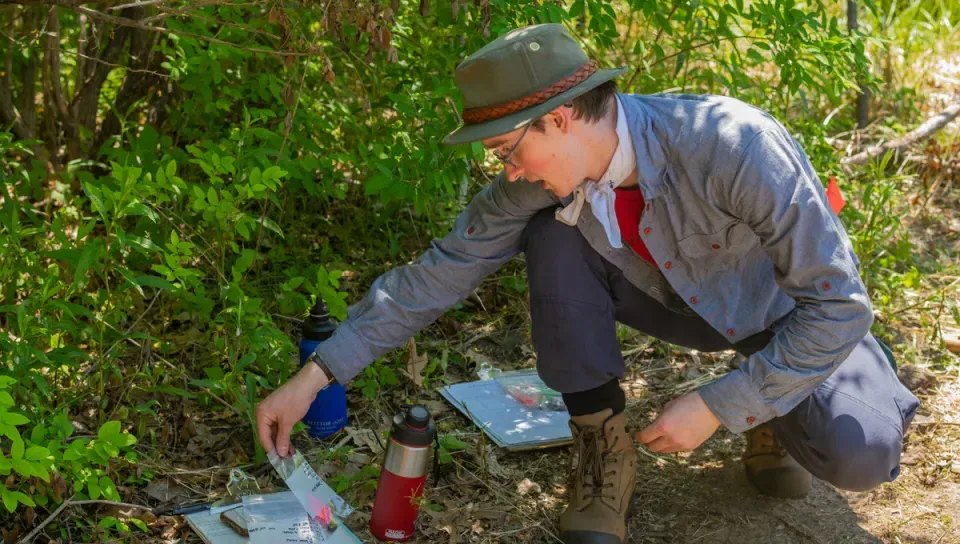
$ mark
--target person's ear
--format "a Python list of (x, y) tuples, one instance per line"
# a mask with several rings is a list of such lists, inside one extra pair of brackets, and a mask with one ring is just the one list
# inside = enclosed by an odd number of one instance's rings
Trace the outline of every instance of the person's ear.
[(565, 104), (565, 105), (554, 110), (549, 114), (548, 123), (553, 124), (554, 127), (562, 133), (565, 134), (570, 132), (572, 119), (572, 104)]

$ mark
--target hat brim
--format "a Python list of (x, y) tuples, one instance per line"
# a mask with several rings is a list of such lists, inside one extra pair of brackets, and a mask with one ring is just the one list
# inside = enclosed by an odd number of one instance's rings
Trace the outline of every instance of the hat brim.
[(533, 106), (506, 116), (481, 123), (472, 125), (463, 125), (450, 133), (443, 139), (443, 144), (450, 145), (455, 145), (479, 141), (510, 132), (542, 116), (570, 100), (577, 97), (618, 76), (627, 70), (626, 66), (619, 68), (599, 70), (581, 83), (539, 105)]

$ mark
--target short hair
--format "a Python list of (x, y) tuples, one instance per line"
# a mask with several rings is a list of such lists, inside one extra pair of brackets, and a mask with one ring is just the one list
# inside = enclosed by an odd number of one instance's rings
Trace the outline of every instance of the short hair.
[[(588, 123), (594, 123), (602, 119), (608, 112), (610, 101), (609, 99), (615, 95), (618, 89), (615, 80), (608, 80), (591, 90), (575, 98), (567, 104), (572, 104), (574, 120), (584, 118)], [(545, 122), (542, 117), (534, 120), (531, 127), (541, 132), (545, 132)]]

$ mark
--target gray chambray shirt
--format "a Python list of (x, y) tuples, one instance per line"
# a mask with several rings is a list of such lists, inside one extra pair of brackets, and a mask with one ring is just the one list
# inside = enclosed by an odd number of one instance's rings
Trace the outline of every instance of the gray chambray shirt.
[[(869, 331), (873, 317), (868, 295), (858, 273), (859, 263), (841, 223), (829, 207), (823, 187), (805, 153), (785, 128), (766, 112), (735, 99), (718, 96), (620, 94), (636, 152), (639, 185), (646, 202), (639, 227), (641, 237), (661, 269), (657, 272), (628, 246), (614, 250), (589, 206), (585, 206), (577, 225), (592, 247), (623, 271), (629, 281), (671, 309), (695, 312), (734, 343), (768, 328), (776, 334), (766, 348), (748, 357), (740, 368), (699, 389), (701, 397), (726, 428), (739, 433), (790, 411), (825, 380)], [(502, 174), (478, 194), (457, 219), (454, 229), (410, 265), (398, 267), (380, 276), (331, 338), (316, 349), (340, 383), (346, 383), (380, 355), (400, 345), (470, 293), (488, 275), (521, 251), (521, 235), (530, 218), (540, 210), (570, 202), (522, 180), (510, 184)]]

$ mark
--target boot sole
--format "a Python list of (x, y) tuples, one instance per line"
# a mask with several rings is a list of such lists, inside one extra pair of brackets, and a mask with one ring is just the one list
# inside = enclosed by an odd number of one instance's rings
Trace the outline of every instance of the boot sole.
[(812, 476), (807, 472), (794, 469), (769, 469), (756, 474), (746, 470), (747, 481), (761, 494), (775, 498), (790, 499), (797, 499), (805, 497), (810, 491), (812, 487)]

